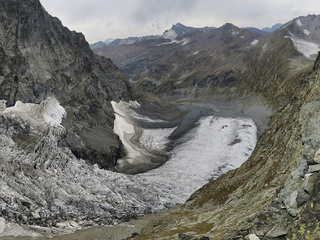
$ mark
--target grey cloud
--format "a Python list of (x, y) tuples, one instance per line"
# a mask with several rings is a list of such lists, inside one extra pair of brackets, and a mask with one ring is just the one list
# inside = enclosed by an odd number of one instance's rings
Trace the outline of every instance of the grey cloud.
[(160, 34), (177, 22), (192, 26), (198, 27), (207, 25), (219, 27), (228, 21), (240, 27), (250, 26), (261, 27), (270, 26), (278, 22), (284, 23), (300, 15), (304, 15), (320, 12), (320, 6), (317, 1), (311, 0), (266, 0), (200, 0), (80, 0), (40, 0), (49, 13), (60, 18), (63, 24), (74, 30), (83, 32), (90, 42), (94, 41), (103, 40), (109, 37), (123, 37), (154, 34)]

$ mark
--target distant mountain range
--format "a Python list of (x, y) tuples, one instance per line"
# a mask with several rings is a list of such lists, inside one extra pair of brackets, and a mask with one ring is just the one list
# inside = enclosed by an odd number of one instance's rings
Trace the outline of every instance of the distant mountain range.
[[(186, 26), (178, 22), (171, 27), (171, 29), (165, 31), (162, 36), (160, 35), (153, 35), (138, 37), (132, 37), (121, 39), (119, 38), (115, 39), (109, 38), (104, 41), (100, 41), (95, 43), (90, 44), (91, 49), (97, 49), (102, 48), (106, 46), (117, 46), (125, 44), (132, 44), (146, 40), (156, 39), (159, 38), (174, 39), (179, 38), (186, 35), (186, 34), (190, 34), (201, 31), (207, 32), (213, 29), (215, 29), (215, 27), (208, 27), (208, 26), (201, 28), (197, 28)], [(257, 33), (260, 35), (264, 35), (274, 31), (281, 27), (283, 25), (280, 23), (274, 24), (271, 28), (267, 27), (260, 29), (253, 27), (247, 27), (245, 28), (249, 30), (252, 32)]]
[(274, 31), (280, 28), (283, 24), (279, 23), (276, 24), (271, 27), (272, 28), (266, 27), (262, 29), (261, 30), (265, 32), (268, 32), (269, 33)]
[(135, 37), (131, 37), (123, 39), (117, 38), (118, 39), (113, 39), (109, 38), (104, 41), (100, 41), (92, 44), (90, 44), (91, 49), (96, 49), (101, 48), (107, 46), (117, 46), (125, 44), (132, 44), (138, 42), (144, 41), (145, 40), (156, 39), (162, 37), (159, 35), (154, 35), (156, 36), (151, 35), (149, 36)]

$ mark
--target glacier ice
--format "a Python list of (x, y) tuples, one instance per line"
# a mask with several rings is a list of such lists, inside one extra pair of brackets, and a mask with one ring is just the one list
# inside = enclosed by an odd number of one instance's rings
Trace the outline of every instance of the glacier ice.
[[(197, 126), (184, 135), (170, 153), (170, 160), (160, 167), (147, 172), (135, 175), (127, 175), (101, 169), (96, 165), (89, 165), (84, 160), (76, 158), (69, 149), (58, 146), (59, 136), (64, 133), (60, 122), (65, 115), (65, 111), (58, 101), (52, 97), (39, 104), (18, 103), (13, 107), (0, 112), (0, 145), (1, 149), (0, 154), (0, 211), (7, 221), (30, 225), (38, 225), (54, 228), (61, 226), (74, 226), (74, 224), (61, 224), (67, 221), (74, 221), (80, 226), (99, 224), (114, 224), (132, 217), (149, 212), (159, 211), (171, 206), (182, 203), (196, 190), (208, 181), (217, 177), (228, 170), (238, 167), (246, 160), (255, 146), (257, 129), (253, 121), (247, 118), (223, 118), (212, 116), (207, 116), (200, 118)], [(138, 115), (129, 109), (133, 106), (139, 108), (138, 104), (122, 102), (118, 103), (112, 102), (116, 112), (115, 131), (123, 142), (132, 160), (140, 154), (150, 154), (154, 151), (162, 151), (169, 142), (168, 137), (175, 128), (149, 129), (140, 129), (135, 125), (134, 118), (147, 118)], [(34, 134), (39, 138), (34, 151), (26, 150), (14, 141), (14, 134)], [(139, 138), (134, 134), (138, 133)]]

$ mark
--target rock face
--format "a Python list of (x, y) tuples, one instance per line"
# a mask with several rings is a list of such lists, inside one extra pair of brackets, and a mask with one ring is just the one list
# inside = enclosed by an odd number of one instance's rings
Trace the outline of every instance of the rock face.
[(118, 138), (113, 134), (112, 129), (114, 115), (110, 104), (110, 100), (131, 99), (131, 89), (124, 75), (120, 73), (115, 65), (108, 59), (94, 55), (82, 34), (70, 31), (56, 18), (50, 16), (43, 8), (38, 0), (17, 0), (9, 1), (1, 0), (0, 19), (0, 99), (7, 100), (7, 106), (13, 106), (17, 100), (25, 102), (39, 103), (48, 96), (53, 95), (67, 111), (67, 116), (63, 124), (66, 129), (66, 133), (61, 142), (62, 145), (68, 146), (77, 157), (85, 159), (92, 163), (97, 163), (102, 167), (112, 169), (117, 158), (123, 154)]

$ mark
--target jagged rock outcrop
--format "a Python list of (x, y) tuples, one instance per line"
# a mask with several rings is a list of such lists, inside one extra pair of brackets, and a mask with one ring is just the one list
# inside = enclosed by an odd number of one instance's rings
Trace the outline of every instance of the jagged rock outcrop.
[(17, 100), (25, 102), (39, 103), (48, 96), (53, 95), (68, 112), (63, 124), (67, 130), (60, 144), (69, 147), (76, 156), (87, 160), (92, 163), (97, 163), (102, 167), (112, 169), (117, 158), (123, 154), (120, 142), (112, 131), (114, 115), (110, 104), (110, 100), (131, 99), (131, 88), (124, 75), (120, 73), (115, 65), (108, 59), (94, 55), (82, 34), (71, 31), (64, 27), (58, 19), (51, 16), (47, 13), (38, 0), (14, 0), (10, 1), (0, 0), (0, 99), (7, 99), (7, 106), (13, 106)]

